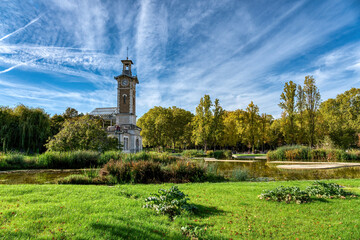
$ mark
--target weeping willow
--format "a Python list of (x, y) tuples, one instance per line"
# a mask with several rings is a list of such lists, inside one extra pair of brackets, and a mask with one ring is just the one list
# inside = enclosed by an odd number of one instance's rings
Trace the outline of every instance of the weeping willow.
[(37, 108), (30, 108), (23, 105), (20, 105), (14, 108), (0, 107), (0, 145), (3, 151), (14, 150), (32, 153), (41, 152), (45, 150), (44, 144), (45, 144), (50, 135), (50, 120), (49, 115), (44, 112), (44, 110)]

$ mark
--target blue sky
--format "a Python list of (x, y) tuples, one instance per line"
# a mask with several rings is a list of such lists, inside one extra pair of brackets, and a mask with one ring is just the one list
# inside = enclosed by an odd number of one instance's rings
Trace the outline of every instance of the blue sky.
[(292, 80), (297, 83), (303, 83), (305, 75), (314, 75), (324, 101), (354, 87), (360, 87), (360, 0), (314, 1), (264, 1), (251, 0), (245, 1), (215, 0), (144, 1), (56, 0), (0, 0), (0, 105), (14, 106), (20, 103), (30, 106), (44, 108), (49, 114), (62, 113), (69, 105), (83, 112), (89, 112), (95, 108), (116, 106), (116, 81), (112, 78), (122, 71), (121, 59), (126, 58), (126, 48), (129, 47), (129, 58), (135, 62), (134, 68), (140, 82), (137, 89), (137, 113), (139, 117), (154, 106), (177, 106), (193, 112), (203, 94), (210, 94), (212, 99), (219, 98), (222, 106), (227, 110), (244, 109), (252, 101), (260, 107), (260, 111), (279, 116), (281, 111), (277, 104), (285, 82)]

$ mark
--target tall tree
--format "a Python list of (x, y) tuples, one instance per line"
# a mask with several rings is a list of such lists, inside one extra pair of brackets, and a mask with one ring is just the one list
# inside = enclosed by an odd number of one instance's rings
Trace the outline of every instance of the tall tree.
[(224, 135), (224, 111), (222, 107), (221, 107), (219, 103), (219, 99), (215, 99), (213, 113), (212, 129), (213, 135), (212, 140), (214, 148), (222, 143), (221, 142), (221, 141)]
[(171, 121), (169, 126), (170, 128), (169, 135), (170, 133), (171, 140), (174, 148), (177, 146), (182, 146), (190, 144), (188, 136), (189, 126), (188, 126), (192, 121), (193, 117), (192, 113), (186, 110), (172, 106), (174, 107), (168, 109), (171, 113)]
[(259, 110), (258, 106), (253, 103), (253, 101), (251, 101), (251, 102), (246, 109), (245, 122), (245, 127), (244, 136), (243, 140), (254, 153), (256, 144), (257, 146), (260, 140), (259, 125)]
[(315, 84), (315, 79), (311, 76), (306, 76), (305, 78), (303, 90), (304, 90), (305, 99), (306, 119), (306, 130), (307, 134), (308, 142), (310, 146), (314, 146), (316, 138), (315, 129), (316, 131), (316, 123), (318, 107), (319, 107), (321, 98), (320, 93), (318, 89)]
[(193, 125), (194, 129), (193, 130), (193, 138), (196, 145), (201, 145), (204, 147), (204, 151), (206, 151), (208, 147), (211, 143), (212, 131), (212, 121), (213, 115), (211, 110), (212, 104), (211, 100), (209, 95), (204, 95), (196, 109), (196, 113), (194, 118)]
[(296, 133), (296, 128), (295, 121), (296, 113), (295, 109), (296, 103), (295, 105), (296, 87), (297, 86), (294, 82), (291, 81), (287, 82), (286, 81), (283, 91), (280, 96), (280, 100), (281, 100), (279, 104), (280, 108), (283, 110), (282, 119), (283, 126), (282, 129), (283, 135), (284, 133), (285, 141), (289, 144), (293, 144), (295, 143)]
[(78, 111), (76, 109), (69, 107), (68, 107), (63, 114), (64, 118), (71, 118), (78, 117), (79, 115)]
[(270, 127), (272, 123), (273, 119), (272, 115), (271, 115), (264, 113), (262, 114), (261, 115), (259, 120), (260, 128), (260, 135), (262, 151), (264, 152), (266, 143), (267, 144), (270, 144), (271, 139), (270, 136)]
[(62, 128), (59, 133), (54, 136), (46, 145), (50, 151), (62, 151), (85, 150), (90, 150), (103, 151), (117, 149), (118, 145), (118, 141), (117, 138), (108, 137), (106, 132), (104, 130), (100, 121), (96, 119), (93, 119), (88, 115), (74, 119), (69, 118), (65, 121)]
[(305, 140), (306, 133), (304, 128), (305, 122), (304, 124), (305, 106), (305, 94), (303, 89), (301, 85), (299, 84), (297, 89), (297, 93), (296, 97), (297, 99), (296, 103), (297, 115), (298, 128), (297, 141), (298, 144), (305, 144), (306, 142), (306, 138)]
[(160, 107), (154, 107), (137, 120), (137, 125), (142, 128), (141, 135), (143, 138), (143, 146), (161, 147), (167, 144), (167, 135), (170, 128), (169, 126), (170, 114), (166, 108)]
[(175, 107), (169, 108), (155, 107), (151, 109), (140, 118), (137, 120), (137, 125), (142, 128), (141, 135), (143, 138), (143, 143), (145, 146), (160, 147), (164, 148), (170, 146), (174, 147), (179, 146), (189, 146), (192, 142), (188, 139), (191, 138), (191, 133), (192, 129), (190, 125), (193, 117), (192, 113), (183, 109)]
[(356, 147), (358, 143), (358, 135), (360, 132), (360, 88), (353, 88), (341, 94), (340, 94), (334, 99), (329, 99), (321, 103), (320, 107), (320, 111), (321, 115), (324, 120), (325, 128), (325, 134), (329, 136), (332, 142), (338, 147), (345, 149), (352, 147)]

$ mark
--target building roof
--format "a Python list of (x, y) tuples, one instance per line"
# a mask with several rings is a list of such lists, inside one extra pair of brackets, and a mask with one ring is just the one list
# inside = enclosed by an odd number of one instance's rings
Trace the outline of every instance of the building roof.
[(96, 108), (88, 114), (91, 115), (97, 116), (110, 115), (115, 115), (117, 110), (117, 108), (115, 107), (110, 107), (106, 108)]

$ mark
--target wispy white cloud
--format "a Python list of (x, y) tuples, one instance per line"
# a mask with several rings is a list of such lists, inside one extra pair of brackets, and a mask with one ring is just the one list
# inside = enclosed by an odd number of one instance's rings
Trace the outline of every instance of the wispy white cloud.
[(24, 26), (8, 34), (1, 38), (0, 37), (0, 41), (2, 41), (11, 36), (22, 31), (28, 27), (29, 26), (38, 21), (41, 17), (41, 16), (38, 17), (32, 20)]
[[(314, 74), (324, 97), (330, 96), (341, 89), (335, 86), (341, 81), (343, 88), (358, 84), (359, 61), (355, 44), (341, 43), (337, 46), (332, 45), (330, 50), (322, 49), (336, 35), (339, 40), (343, 28), (355, 25), (358, 17), (350, 2), (344, 3), (330, 0), (325, 2), (302, 1), (298, 2), (276, 2), (262, 6), (252, 1), (195, 1), (190, 2), (174, 1), (168, 2), (152, 0), (110, 2), (95, 0), (90, 2), (85, 0), (58, 0), (46, 1), (38, 0), (39, 9), (34, 10), (27, 4), (21, 9), (9, 2), (6, 12), (7, 20), (1, 17), (0, 32), (5, 41), (0, 41), (0, 65), (3, 69), (0, 80), (5, 88), (4, 81), (22, 82), (21, 86), (8, 86), (1, 92), (0, 97), (8, 102), (24, 100), (37, 105), (49, 98), (48, 107), (55, 110), (65, 104), (74, 104), (82, 111), (90, 111), (95, 107), (116, 105), (116, 84), (112, 76), (119, 74), (122, 68), (120, 60), (125, 57), (127, 45), (140, 81), (138, 88), (138, 115), (142, 114), (155, 105), (171, 106), (176, 105), (193, 111), (203, 94), (210, 94), (212, 98), (219, 98), (225, 109), (244, 108), (252, 100), (259, 105), (261, 111), (278, 115), (280, 111), (277, 105), (284, 82), (290, 80), (300, 83), (307, 74)], [(17, 79), (12, 76), (16, 70), (45, 73), (51, 77), (40, 86), (32, 79)], [(76, 81), (89, 84), (87, 90), (71, 88), (68, 83)], [(302, 57), (310, 59), (299, 63), (295, 60)], [(23, 15), (24, 10), (32, 14)], [(43, 16), (34, 22), (36, 16)]]

